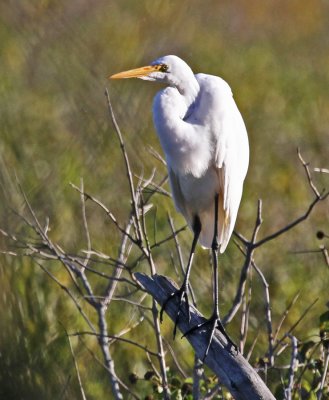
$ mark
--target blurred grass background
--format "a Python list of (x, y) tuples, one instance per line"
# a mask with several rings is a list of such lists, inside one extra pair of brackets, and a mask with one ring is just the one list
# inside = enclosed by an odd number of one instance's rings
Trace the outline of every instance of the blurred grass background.
[[(249, 238), (256, 213), (257, 198), (263, 198), (264, 222), (260, 236), (274, 231), (304, 212), (312, 196), (295, 152), (298, 145), (305, 159), (317, 167), (329, 167), (329, 2), (325, 0), (298, 1), (224, 0), (220, 2), (212, 0), (138, 0), (112, 1), (108, 0), (40, 1), (13, 0), (0, 3), (0, 178), (1, 190), (0, 215), (2, 228), (21, 229), (10, 208), (20, 210), (23, 206), (15, 184), (16, 176), (41, 220), (50, 217), (53, 239), (72, 251), (87, 247), (81, 229), (80, 199), (68, 182), (78, 183), (83, 176), (86, 191), (102, 199), (122, 222), (126, 219), (129, 206), (128, 190), (119, 149), (107, 112), (104, 90), (108, 86), (119, 124), (124, 134), (128, 152), (135, 172), (148, 174), (155, 165), (164, 174), (163, 168), (149, 155), (148, 146), (161, 150), (153, 128), (151, 114), (152, 98), (160, 86), (136, 80), (108, 82), (105, 76), (119, 71), (143, 65), (162, 55), (175, 54), (186, 60), (195, 72), (206, 72), (223, 77), (230, 85), (248, 128), (251, 151), (250, 167), (236, 228)], [(40, 269), (29, 261), (2, 256), (0, 262), (1, 285), (0, 304), (1, 325), (0, 336), (0, 398), (12, 399), (49, 398), (67, 383), (69, 397), (78, 395), (72, 359), (61, 323), (68, 329), (78, 323), (74, 308)], [(300, 298), (287, 321), (288, 327), (317, 296), (319, 301), (298, 332), (302, 340), (317, 332), (317, 319), (328, 300), (328, 274), (320, 254), (295, 254), (294, 251), (316, 249), (319, 244), (315, 236), (318, 230), (328, 231), (329, 210), (328, 203), (319, 206), (309, 220), (284, 237), (260, 249), (256, 260), (270, 284), (274, 319), (278, 319), (293, 296), (301, 289)], [(221, 307), (224, 313), (229, 307), (237, 284), (241, 257), (232, 243), (221, 260)], [(90, 208), (89, 214), (91, 234), (98, 250), (111, 253), (116, 251), (116, 233), (100, 212)], [(86, 349), (78, 348), (89, 399), (99, 399), (110, 391), (101, 367), (87, 368), (91, 358)], [(184, 223), (176, 214), (170, 201), (156, 197), (158, 236), (169, 232), (166, 216), (168, 210), (174, 215), (176, 227)], [(264, 326), (262, 286), (255, 283), (255, 308), (250, 330), (256, 331)], [(135, 362), (137, 371), (146, 368), (137, 354), (128, 356), (120, 345), (116, 355), (119, 372), (127, 370)], [(204, 311), (209, 310), (210, 267), (197, 296), (205, 299)], [(155, 254), (162, 273), (173, 275), (169, 255), (164, 252)], [(328, 186), (328, 176), (317, 174), (315, 179), (320, 188)], [(192, 235), (186, 232), (180, 238), (183, 248), (187, 252)], [(172, 325), (167, 322), (163, 329), (169, 336)], [(187, 368), (188, 364), (181, 351), (182, 362)], [(178, 342), (178, 351), (185, 346)]]

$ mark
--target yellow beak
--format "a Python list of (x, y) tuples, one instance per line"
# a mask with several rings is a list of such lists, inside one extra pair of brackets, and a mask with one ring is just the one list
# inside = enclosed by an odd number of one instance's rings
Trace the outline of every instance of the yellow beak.
[(149, 75), (151, 73), (159, 70), (159, 65), (152, 65), (150, 66), (146, 66), (121, 72), (107, 77), (109, 78), (107, 79), (121, 79), (134, 78), (138, 78)]

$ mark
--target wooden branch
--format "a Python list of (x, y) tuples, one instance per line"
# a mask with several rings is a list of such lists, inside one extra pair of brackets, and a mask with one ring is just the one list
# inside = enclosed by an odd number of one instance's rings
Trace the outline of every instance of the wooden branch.
[[(208, 355), (205, 360), (205, 364), (217, 375), (221, 382), (230, 392), (236, 400), (275, 400), (275, 398), (254, 369), (240, 353), (235, 351), (220, 332), (216, 330)], [(175, 284), (165, 277), (158, 275), (152, 277), (139, 273), (134, 273), (135, 278), (142, 286), (161, 306), (164, 302), (173, 291), (178, 290)], [(209, 328), (205, 327), (191, 334), (186, 337), (194, 349), (198, 358), (202, 359), (206, 349), (210, 332)], [(190, 307), (191, 317), (191, 323), (188, 322), (188, 317), (184, 308), (181, 312), (178, 324), (180, 331), (184, 333), (189, 329), (205, 319), (198, 310), (191, 305)], [(173, 321), (177, 312), (178, 304), (175, 299), (167, 303), (165, 311)]]

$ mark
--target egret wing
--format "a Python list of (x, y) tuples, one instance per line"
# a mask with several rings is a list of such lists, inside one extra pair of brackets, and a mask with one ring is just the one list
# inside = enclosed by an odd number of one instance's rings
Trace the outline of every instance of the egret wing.
[(244, 180), (247, 172), (249, 155), (247, 135), (245, 126), (239, 111), (236, 106), (221, 120), (221, 131), (220, 133), (223, 137), (217, 142), (215, 163), (218, 169), (218, 173), (220, 181), (220, 186), (223, 193), (223, 208), (225, 215), (225, 219), (221, 229), (221, 243), (220, 252), (224, 251), (231, 235), (233, 231), (242, 194)]
[(208, 117), (211, 131), (211, 135), (215, 150), (214, 155), (214, 161), (218, 176), (219, 182), (219, 230), (220, 252), (224, 252), (233, 231), (241, 198), (242, 194), (243, 184), (247, 171), (249, 159), (249, 149), (247, 133), (244, 122), (233, 98), (231, 90), (227, 83), (220, 78), (216, 77), (204, 75), (200, 77), (203, 82), (207, 98), (207, 104), (208, 108), (211, 112)]
[(175, 206), (178, 211), (183, 214), (186, 219), (188, 220), (186, 206), (184, 198), (178, 178), (174, 171), (168, 165), (169, 180), (172, 194)]

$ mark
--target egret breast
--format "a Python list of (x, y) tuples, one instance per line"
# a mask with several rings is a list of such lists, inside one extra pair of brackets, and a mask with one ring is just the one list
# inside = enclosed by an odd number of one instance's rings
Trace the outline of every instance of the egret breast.
[(219, 189), (219, 180), (215, 168), (210, 167), (203, 176), (197, 178), (190, 174), (178, 175), (179, 182), (184, 199), (186, 207), (190, 214), (193, 215), (199, 214), (210, 209), (213, 211), (213, 207), (215, 195)]

